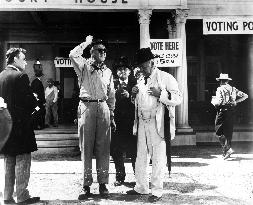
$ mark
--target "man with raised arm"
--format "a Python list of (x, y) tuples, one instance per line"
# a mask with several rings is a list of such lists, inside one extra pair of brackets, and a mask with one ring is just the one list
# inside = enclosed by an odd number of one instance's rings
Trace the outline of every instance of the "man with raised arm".
[[(80, 89), (78, 112), (78, 128), (79, 142), (83, 164), (84, 177), (83, 182), (83, 189), (78, 198), (80, 200), (84, 200), (91, 196), (90, 187), (93, 181), (92, 174), (92, 158), (94, 153), (96, 158), (97, 179), (99, 186), (99, 192), (102, 197), (107, 197), (109, 193), (108, 189), (106, 188), (106, 184), (108, 184), (109, 174), (110, 140), (111, 130), (116, 128), (114, 120), (115, 94), (112, 71), (104, 64), (106, 57), (106, 48), (104, 42), (101, 40), (93, 41), (93, 37), (89, 35), (86, 37), (86, 41), (77, 46), (71, 51), (69, 56), (72, 62), (77, 75)], [(88, 60), (82, 57), (83, 51), (89, 46), (91, 47), (90, 52), (91, 56)]]

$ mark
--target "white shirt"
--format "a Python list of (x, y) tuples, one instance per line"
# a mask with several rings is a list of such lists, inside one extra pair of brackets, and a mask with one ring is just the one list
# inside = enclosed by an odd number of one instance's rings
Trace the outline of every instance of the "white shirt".
[(139, 90), (137, 104), (138, 104), (138, 108), (142, 110), (150, 110), (150, 111), (156, 108), (158, 108), (157, 107), (159, 103), (158, 98), (155, 97), (149, 94), (148, 93), (149, 88), (152, 87), (158, 87), (157, 78), (156, 80), (157, 76), (156, 74), (157, 70), (156, 68), (152, 73), (148, 79), (147, 83), (145, 86), (144, 79), (139, 82), (138, 86)]
[(47, 87), (45, 91), (45, 97), (46, 99), (48, 95), (52, 92), (54, 92), (54, 97), (53, 102), (55, 103), (57, 101), (58, 97), (58, 89), (54, 86), (50, 87), (52, 88)]
[(120, 84), (125, 83), (127, 86), (128, 82), (128, 78), (124, 80), (124, 81), (120, 79), (119, 80)]

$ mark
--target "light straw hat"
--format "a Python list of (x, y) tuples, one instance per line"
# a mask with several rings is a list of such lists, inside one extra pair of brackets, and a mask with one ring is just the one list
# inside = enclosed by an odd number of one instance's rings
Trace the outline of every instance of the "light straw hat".
[(232, 79), (228, 77), (228, 74), (220, 73), (220, 74), (219, 78), (216, 78), (217, 81), (224, 80), (232, 80)]

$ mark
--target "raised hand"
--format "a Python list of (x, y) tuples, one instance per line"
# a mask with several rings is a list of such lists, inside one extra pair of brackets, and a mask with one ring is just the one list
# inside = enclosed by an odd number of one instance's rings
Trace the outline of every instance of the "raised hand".
[(93, 36), (89, 35), (86, 37), (86, 42), (89, 44), (91, 44), (93, 40)]

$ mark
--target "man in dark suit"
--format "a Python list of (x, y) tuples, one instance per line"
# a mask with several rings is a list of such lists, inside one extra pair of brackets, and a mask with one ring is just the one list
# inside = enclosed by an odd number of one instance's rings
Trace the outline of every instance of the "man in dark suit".
[(33, 125), (34, 129), (38, 129), (39, 130), (44, 128), (45, 120), (45, 102), (46, 104), (45, 97), (45, 91), (41, 78), (43, 75), (43, 70), (42, 65), (38, 59), (34, 64), (34, 67), (33, 65), (35, 76), (36, 78), (32, 81), (31, 86), (33, 93), (35, 93), (37, 97), (38, 101), (38, 105), (40, 109), (36, 112), (34, 113), (33, 118)]
[(121, 185), (124, 181), (126, 176), (124, 164), (124, 153), (126, 153), (126, 156), (131, 158), (133, 170), (135, 169), (135, 164), (137, 144), (137, 137), (133, 135), (133, 127), (135, 108), (134, 110), (134, 105), (131, 101), (130, 93), (132, 88), (136, 83), (135, 79), (129, 77), (131, 72), (129, 68), (128, 59), (124, 56), (120, 57), (116, 70), (118, 78), (114, 82), (116, 94), (115, 93), (116, 98), (115, 111), (114, 111), (116, 127), (117, 127), (116, 132), (112, 133), (111, 142), (111, 155), (113, 159), (115, 164), (116, 174), (116, 181), (113, 185), (117, 186)]
[(29, 85), (29, 79), (27, 75), (23, 73), (27, 64), (25, 58), (26, 50), (19, 48), (11, 48), (6, 52), (7, 66), (0, 74), (0, 97), (4, 98), (13, 121), (12, 129), (9, 137), (6, 143), (0, 153), (4, 155), (5, 180), (4, 189), (4, 203), (6, 204), (15, 203), (13, 196), (14, 189), (14, 185), (16, 182), (16, 187), (17, 203), (28, 204), (39, 202), (40, 198), (38, 197), (31, 197), (27, 188), (30, 176), (31, 156), (31, 152), (36, 151), (37, 147), (35, 136), (32, 125), (32, 120), (31, 116), (37, 105), (37, 101), (33, 94)]

